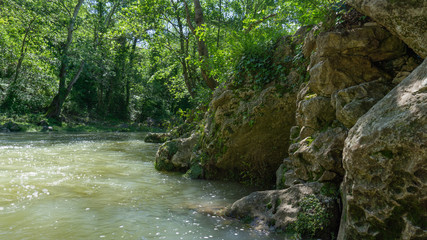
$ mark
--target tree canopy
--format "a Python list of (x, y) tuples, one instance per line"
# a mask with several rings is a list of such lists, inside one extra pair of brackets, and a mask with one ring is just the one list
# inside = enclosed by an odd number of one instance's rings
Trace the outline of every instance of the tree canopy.
[[(62, 114), (93, 118), (145, 121), (149, 118), (161, 121), (170, 118), (175, 114), (207, 103), (212, 92), (219, 85), (232, 81), (236, 73), (256, 62), (265, 53), (265, 49), (272, 45), (282, 36), (291, 34), (302, 25), (316, 24), (324, 19), (326, 5), (335, 4), (334, 0), (231, 0), (94, 0), (1, 0), (0, 5), (0, 109), (2, 113), (43, 113), (48, 117), (60, 120)], [(266, 84), (268, 80), (258, 83)]]

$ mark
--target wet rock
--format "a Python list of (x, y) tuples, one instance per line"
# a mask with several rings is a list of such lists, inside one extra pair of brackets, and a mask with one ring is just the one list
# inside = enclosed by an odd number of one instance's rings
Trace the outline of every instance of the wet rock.
[(324, 239), (332, 239), (333, 235), (337, 233), (339, 218), (339, 210), (337, 200), (335, 196), (328, 196), (324, 195), (326, 187), (322, 184), (313, 182), (314, 183), (298, 184), (284, 190), (275, 190), (255, 192), (235, 202), (225, 213), (228, 216), (241, 219), (246, 222), (250, 222), (255, 228), (260, 230), (279, 229), (286, 231), (295, 231), (300, 234), (305, 238), (312, 237)]
[(170, 137), (170, 134), (168, 133), (148, 133), (146, 137), (144, 139), (145, 142), (152, 143), (163, 143), (167, 141)]
[(426, 29), (427, 21), (427, 1), (423, 0), (402, 0), (398, 1), (380, 0), (348, 0), (347, 2), (359, 11), (368, 16), (387, 28), (391, 32), (398, 36), (402, 40), (419, 55), (423, 58), (427, 57), (427, 33)]
[(191, 159), (193, 155), (193, 149), (199, 138), (198, 134), (193, 134), (187, 138), (180, 138), (171, 140), (164, 143), (159, 149), (156, 155), (155, 166), (156, 169), (162, 171), (177, 171), (184, 172), (188, 170), (190, 166)]
[(427, 239), (426, 225), (427, 213), (426, 209), (427, 199), (427, 102), (427, 59), (420, 66), (365, 114), (357, 122), (350, 131), (346, 140), (343, 156), (343, 166), (346, 172), (342, 186), (344, 210), (342, 216), (339, 239)]

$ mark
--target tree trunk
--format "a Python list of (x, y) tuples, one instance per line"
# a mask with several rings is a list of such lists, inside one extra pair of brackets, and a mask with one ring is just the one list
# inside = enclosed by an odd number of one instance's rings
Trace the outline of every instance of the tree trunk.
[(130, 111), (130, 88), (131, 84), (130, 80), (131, 76), (133, 72), (133, 64), (135, 56), (136, 47), (138, 40), (137, 36), (136, 38), (135, 36), (132, 43), (132, 48), (129, 59), (129, 64), (128, 69), (126, 75), (126, 99), (125, 101), (127, 114), (129, 115)]
[(61, 113), (62, 108), (63, 104), (70, 93), (72, 89), (72, 88), (79, 78), (82, 71), (84, 67), (84, 61), (82, 61), (80, 67), (78, 71), (71, 82), (69, 84), (67, 88), (63, 87), (65, 88), (60, 89), (48, 108), (46, 115), (48, 118), (52, 118), (58, 120)]
[(85, 0), (79, 0), (77, 4), (74, 9), (73, 15), (68, 26), (67, 39), (65, 44), (62, 50), (61, 62), (59, 74), (59, 86), (57, 95), (55, 96), (47, 110), (46, 115), (49, 118), (53, 118), (58, 120), (62, 110), (62, 106), (72, 87), (79, 77), (84, 65), (83, 61), (78, 72), (75, 76), (73, 80), (69, 85), (67, 89), (65, 86), (66, 82), (68, 55), (69, 48), (72, 42), (73, 33), (74, 31), (74, 27), (80, 8)]
[(189, 93), (192, 98), (195, 98), (194, 85), (191, 80), (189, 76), (188, 70), (186, 57), (188, 56), (188, 50), (185, 46), (185, 37), (183, 29), (183, 25), (181, 19), (179, 15), (178, 9), (175, 9), (177, 14), (177, 19), (179, 32), (180, 38), (180, 54), (179, 59), (182, 66), (184, 82), (185, 82), (187, 89)]
[[(191, 22), (188, 6), (184, 0), (187, 16), (187, 22), (191, 30), (196, 37), (198, 45), (198, 51), (200, 59), (202, 63), (201, 68), (201, 73), (204, 80), (208, 87), (212, 90), (216, 88), (218, 84), (214, 78), (210, 76), (209, 55), (209, 51), (204, 39), (200, 39), (200, 38), (196, 32), (196, 30), (193, 26)], [(199, 29), (203, 29), (204, 22), (203, 11), (199, 0), (194, 0), (195, 18), (196, 25)]]

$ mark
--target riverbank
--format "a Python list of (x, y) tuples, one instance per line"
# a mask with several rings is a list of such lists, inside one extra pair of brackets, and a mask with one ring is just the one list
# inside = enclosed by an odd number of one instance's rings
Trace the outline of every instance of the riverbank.
[(38, 114), (16, 115), (8, 115), (0, 114), (0, 133), (15, 132), (47, 132), (51, 131), (60, 132), (164, 132), (165, 129), (156, 125), (149, 125), (146, 123), (130, 122), (126, 122), (115, 120), (101, 120), (74, 118), (66, 119), (61, 123), (45, 118), (44, 115)]

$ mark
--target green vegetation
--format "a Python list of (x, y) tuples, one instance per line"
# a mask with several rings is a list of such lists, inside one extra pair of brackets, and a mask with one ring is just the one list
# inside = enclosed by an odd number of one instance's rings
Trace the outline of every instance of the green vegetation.
[[(253, 0), (244, 2), (215, 0), (200, 1), (130, 0), (55, 0), (51, 1), (33, 0), (2, 0), (0, 4), (0, 102), (0, 115), (6, 118), (17, 119), (13, 116), (34, 115), (39, 120), (27, 119), (22, 123), (39, 124), (45, 121), (52, 125), (62, 125), (77, 130), (89, 122), (110, 122), (144, 123), (148, 126), (170, 127), (200, 114), (195, 110), (206, 108), (214, 88), (224, 83), (240, 84), (249, 77), (254, 89), (259, 89), (271, 81), (286, 81), (285, 75), (289, 70), (287, 63), (273, 65), (271, 50), (286, 35), (292, 34), (299, 26), (320, 22), (329, 10), (325, 6), (336, 2), (331, 0), (295, 0), (263, 1)], [(297, 54), (289, 62), (300, 63), (302, 54)], [(40, 130), (31, 125), (28, 130)], [(301, 46), (295, 46), (300, 52)]]
[(315, 138), (314, 138), (311, 136), (310, 136), (306, 138), (305, 141), (308, 145), (309, 147), (311, 145)]
[(303, 198), (299, 203), (301, 207), (302, 211), (298, 215), (297, 220), (294, 225), (293, 228), (297, 234), (301, 237), (305, 237), (304, 240), (308, 237), (312, 238), (320, 231), (327, 227), (330, 223), (329, 219), (329, 215), (326, 209), (318, 198), (314, 195), (310, 195)]

